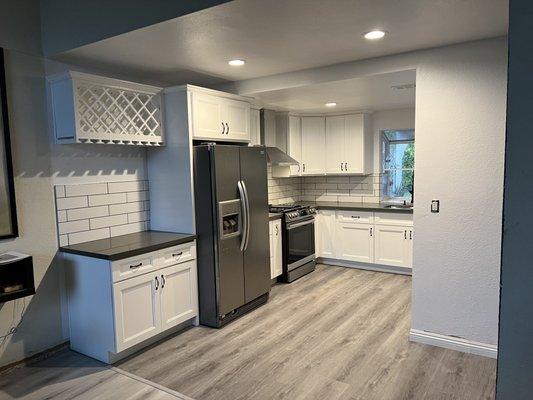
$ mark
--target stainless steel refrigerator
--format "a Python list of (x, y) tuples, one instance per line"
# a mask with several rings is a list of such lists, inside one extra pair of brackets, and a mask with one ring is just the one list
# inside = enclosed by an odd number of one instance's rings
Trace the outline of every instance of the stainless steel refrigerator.
[(270, 276), (270, 267), (268, 219), (267, 164), (265, 147), (253, 147), (207, 144), (194, 147), (194, 175), (196, 214), (200, 319), (201, 324), (213, 327), (220, 327), (267, 301), (271, 285)]

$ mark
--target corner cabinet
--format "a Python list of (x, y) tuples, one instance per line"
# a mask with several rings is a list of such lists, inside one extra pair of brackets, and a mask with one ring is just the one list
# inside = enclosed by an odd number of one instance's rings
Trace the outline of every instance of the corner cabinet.
[(328, 260), (326, 262), (342, 262), (370, 264), (384, 266), (401, 267), (397, 270), (408, 274), (412, 267), (413, 257), (413, 245), (414, 233), (412, 219), (412, 214), (384, 212), (354, 211), (344, 210), (319, 210), (315, 220), (315, 230), (317, 257)]
[(196, 264), (196, 242), (191, 242), (117, 261), (111, 261), (71, 254), (64, 254), (67, 270), (67, 279), (70, 337), (71, 349), (107, 363), (112, 363), (173, 332), (184, 323), (196, 324), (198, 313), (197, 275)]
[(47, 77), (48, 97), (50, 104), (51, 117), (56, 143), (61, 144), (81, 143), (135, 145), (148, 146), (162, 146), (165, 141), (162, 120), (162, 88), (77, 72), (70, 71), (66, 73)]
[(207, 140), (241, 142), (250, 142), (251, 109), (249, 102), (231, 98), (223, 97), (222, 93), (218, 95), (204, 92), (193, 89), (191, 91), (192, 105), (191, 109), (192, 119), (192, 135), (194, 140)]
[(373, 135), (370, 124), (370, 118), (368, 114), (353, 114), (329, 116), (300, 116), (283, 113), (279, 113), (276, 117), (277, 123), (277, 146), (299, 162), (299, 164), (291, 167), (290, 176), (317, 175), (367, 175), (373, 173), (373, 160), (374, 146)]

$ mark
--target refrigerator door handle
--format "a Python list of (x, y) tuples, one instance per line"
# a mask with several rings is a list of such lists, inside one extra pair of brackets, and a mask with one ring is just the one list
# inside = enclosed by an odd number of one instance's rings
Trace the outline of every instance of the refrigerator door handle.
[(242, 180), (237, 182), (241, 204), (242, 225), (241, 226), (241, 237), (240, 250), (243, 251), (245, 250), (247, 230), (248, 220), (247, 206), (245, 190), (243, 186)]
[(246, 231), (244, 247), (244, 251), (247, 249), (249, 241), (250, 233), (250, 207), (248, 194), (245, 182), (241, 181), (242, 186), (244, 190), (245, 199), (246, 205), (245, 210), (246, 208), (246, 223), (245, 227)]

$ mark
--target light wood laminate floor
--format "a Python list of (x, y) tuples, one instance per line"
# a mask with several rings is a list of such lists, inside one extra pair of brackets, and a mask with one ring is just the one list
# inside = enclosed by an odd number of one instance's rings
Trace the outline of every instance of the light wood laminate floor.
[(366, 400), (433, 399), (494, 399), (496, 361), (491, 359), (409, 342), (411, 277), (337, 267), (319, 266), (315, 272), (289, 285), (276, 285), (267, 304), (220, 330), (203, 327), (196, 327), (160, 343), (120, 363), (118, 367), (199, 400), (276, 399)]
[(65, 350), (47, 359), (28, 366), (20, 367), (0, 374), (0, 400), (41, 400), (46, 399), (65, 400), (165, 400), (188, 399), (185, 396), (124, 372), (69, 350)]

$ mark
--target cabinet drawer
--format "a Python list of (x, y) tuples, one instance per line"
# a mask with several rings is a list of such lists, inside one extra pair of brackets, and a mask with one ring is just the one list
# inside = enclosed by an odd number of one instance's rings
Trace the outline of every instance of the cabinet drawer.
[(413, 226), (413, 214), (405, 213), (380, 212), (379, 212), (376, 212), (374, 215), (376, 225), (385, 225), (406, 226)]
[(337, 221), (344, 223), (350, 223), (373, 224), (374, 220), (373, 212), (361, 211), (337, 211)]
[(158, 252), (156, 263), (158, 268), (170, 266), (187, 261), (191, 260), (196, 259), (196, 247), (195, 242), (190, 242), (179, 245), (163, 249)]
[(112, 276), (113, 282), (117, 282), (152, 271), (156, 269), (155, 262), (155, 253), (149, 253), (137, 256), (112, 262)]

